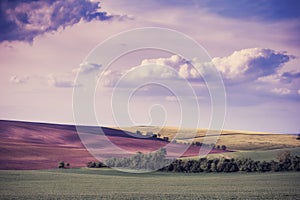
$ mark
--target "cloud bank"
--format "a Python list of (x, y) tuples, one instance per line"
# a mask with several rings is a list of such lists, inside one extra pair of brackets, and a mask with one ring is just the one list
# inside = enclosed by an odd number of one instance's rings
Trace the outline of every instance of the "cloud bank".
[[(91, 73), (99, 73), (100, 83), (103, 87), (115, 87), (119, 80), (122, 79), (122, 84), (116, 87), (129, 87), (141, 84), (148, 81), (163, 80), (172, 82), (185, 80), (202, 88), (205, 84), (201, 75), (206, 75), (206, 69), (214, 66), (221, 74), (227, 90), (231, 90), (234, 94), (240, 94), (246, 92), (250, 95), (261, 95), (294, 96), (299, 97), (300, 73), (294, 70), (287, 71), (284, 67), (289, 61), (297, 57), (287, 54), (287, 52), (282, 52), (264, 48), (249, 48), (234, 52), (230, 55), (223, 57), (215, 57), (210, 62), (202, 63), (197, 63), (196, 59), (191, 61), (185, 59), (177, 55), (165, 58), (149, 59), (145, 59), (137, 66), (121, 71), (110, 71), (112, 70), (101, 71), (102, 66), (101, 64), (85, 62), (81, 64), (79, 68), (75, 68), (71, 72), (64, 74), (53, 74), (46, 77), (48, 84), (53, 87), (64, 87), (64, 88), (81, 86), (74, 83), (76, 73), (88, 74)], [(10, 82), (18, 84), (27, 83), (30, 77), (11, 76)], [(235, 88), (238, 84), (240, 89), (236, 90)]]
[[(177, 55), (174, 55), (168, 58), (146, 59), (141, 62), (141, 65), (153, 65), (157, 66), (155, 71), (153, 68), (144, 68), (144, 71), (140, 73), (141, 78), (148, 76), (159, 78), (183, 78), (189, 80), (197, 80), (201, 79), (201, 74), (205, 74), (207, 68), (214, 66), (222, 75), (226, 82), (240, 82), (253, 81), (259, 78), (275, 74), (278, 69), (295, 57), (286, 53), (264, 48), (249, 48), (234, 52), (230, 55), (225, 57), (216, 57), (211, 60), (211, 62), (202, 63), (196, 60), (190, 61), (183, 58)], [(293, 75), (287, 72), (283, 75), (288, 79), (295, 78), (299, 74)], [(176, 70), (174, 71), (167, 68), (164, 66), (169, 66)], [(131, 71), (138, 67), (133, 67), (129, 70)], [(195, 68), (194, 65), (200, 67)]]
[[(147, 59), (143, 60), (139, 66), (133, 67), (128, 70), (122, 72), (116, 73), (110, 71), (103, 74), (102, 81), (104, 86), (113, 87), (115, 84), (121, 77), (126, 75), (126, 80), (124, 83), (129, 86), (133, 83), (140, 83), (141, 81), (162, 79), (167, 80), (179, 80), (185, 79), (193, 83), (204, 83), (201, 74), (206, 75), (207, 68), (214, 66), (221, 74), (227, 89), (229, 89), (241, 84), (243, 85), (242, 89), (236, 92), (244, 92), (247, 90), (253, 94), (263, 94), (263, 93), (271, 95), (298, 95), (300, 80), (300, 73), (296, 73), (291, 71), (284, 71), (284, 67), (291, 59), (296, 59), (294, 55), (289, 55), (285, 52), (276, 51), (271, 49), (263, 48), (249, 48), (234, 52), (230, 55), (225, 57), (216, 57), (211, 60), (211, 62), (201, 63), (197, 63), (195, 60), (189, 61), (176, 55), (167, 58)], [(193, 67), (197, 65), (197, 69)]]
[(16, 0), (12, 1), (6, 0), (0, 0), (0, 42), (7, 41), (21, 41), (32, 42), (36, 36), (49, 32), (54, 32), (62, 28), (62, 29), (66, 27), (71, 26), (81, 21), (89, 22), (93, 20), (98, 20), (102, 21), (106, 20), (110, 20), (114, 18), (122, 18), (122, 16), (116, 15), (111, 15), (103, 11), (99, 11), (100, 7), (99, 3), (86, 0), (55, 0), (57, 1), (47, 0), (40, 1), (32, 0)]

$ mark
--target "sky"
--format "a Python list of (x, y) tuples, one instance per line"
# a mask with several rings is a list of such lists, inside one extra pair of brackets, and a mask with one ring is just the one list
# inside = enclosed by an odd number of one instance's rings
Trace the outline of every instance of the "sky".
[[(226, 96), (225, 107), (227, 115), (217, 118), (223, 120), (224, 129), (286, 133), (299, 133), (300, 129), (299, 117), (300, 111), (300, 68), (299, 64), (300, 50), (300, 2), (296, 0), (242, 1), (201, 0), (187, 1), (104, 0), (100, 2), (96, 0), (43, 0), (18, 0), (14, 1), (2, 0), (0, 4), (0, 53), (1, 79), (0, 119), (18, 120), (74, 124), (74, 91), (86, 88), (75, 79), (81, 74), (97, 73), (96, 87), (92, 101), (98, 125), (105, 126), (159, 125), (198, 127), (206, 128), (210, 126), (213, 110), (223, 109), (212, 104), (212, 94), (203, 77), (212, 68), (216, 69), (222, 80)], [(184, 35), (200, 45), (207, 59), (194, 57), (188, 58), (160, 49), (140, 49), (120, 55), (107, 66), (102, 63), (89, 61), (92, 52), (108, 41), (112, 41), (126, 31), (146, 29), (144, 27), (156, 27), (165, 30), (172, 30), (179, 34)], [(133, 41), (125, 40), (119, 41), (120, 48), (127, 48), (133, 43), (141, 43), (143, 39), (136, 37)], [(101, 51), (111, 53), (118, 49), (107, 47)], [(164, 44), (163, 35), (157, 34), (157, 41)], [(121, 118), (123, 112), (129, 115), (129, 119)], [(174, 41), (174, 48), (180, 48), (179, 42)], [(148, 80), (157, 84), (145, 84)], [(197, 49), (190, 48), (191, 53)], [(143, 41), (148, 41), (146, 36)], [(80, 109), (85, 109), (83, 104)]]

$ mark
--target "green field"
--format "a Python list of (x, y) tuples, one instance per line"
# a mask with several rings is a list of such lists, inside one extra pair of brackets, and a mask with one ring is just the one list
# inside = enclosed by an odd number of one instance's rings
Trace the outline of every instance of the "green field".
[(295, 172), (275, 173), (219, 173), (201, 173), (197, 174), (169, 173), (158, 172), (145, 174), (132, 174), (120, 172), (109, 169), (67, 169), (63, 170), (23, 171), (0, 171), (0, 199), (300, 199), (300, 191), (298, 187), (300, 183), (300, 173)]
[[(250, 158), (256, 161), (266, 161), (277, 160), (277, 158), (278, 154), (284, 152), (284, 151), (288, 151), (293, 155), (295, 155), (300, 156), (300, 149), (299, 147), (297, 148), (289, 148), (281, 149), (267, 150), (257, 151), (253, 150), (249, 151), (243, 151), (229, 152), (217, 154), (210, 154), (206, 156), (208, 159), (221, 158), (228, 158), (228, 159), (232, 158), (237, 159), (246, 158)], [(193, 157), (189, 157), (181, 158), (184, 160), (195, 159), (199, 159), (199, 156), (195, 156)]]

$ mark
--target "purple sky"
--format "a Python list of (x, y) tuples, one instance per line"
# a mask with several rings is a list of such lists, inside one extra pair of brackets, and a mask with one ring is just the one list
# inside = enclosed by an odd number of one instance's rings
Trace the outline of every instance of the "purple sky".
[[(98, 6), (97, 1), (80, 0), (56, 1), (27, 1), (1, 1), (0, 24), (1, 29), (0, 38), (1, 91), (0, 110), (0, 118), (61, 123), (74, 123), (72, 109), (72, 95), (74, 87), (81, 87), (73, 83), (79, 70), (91, 70), (101, 67), (101, 63), (90, 65), (88, 69), (83, 61), (92, 49), (101, 42), (118, 33), (135, 28), (150, 27), (159, 27), (173, 29), (191, 37), (206, 49), (212, 60), (205, 63), (197, 63), (205, 68), (214, 65), (222, 75), (227, 95), (227, 113), (223, 129), (230, 129), (292, 133), (298, 133), (300, 129), (299, 117), (300, 113), (300, 69), (299, 65), (300, 47), (300, 8), (297, 0), (280, 1), (276, 0), (262, 3), (250, 1), (181, 1), (139, 1), (103, 0)], [(171, 66), (175, 71), (164, 68), (141, 68), (141, 72), (131, 80), (137, 80), (152, 76), (159, 79), (167, 76), (173, 80), (177, 78), (184, 78), (190, 82), (196, 92), (200, 110), (200, 127), (208, 127), (211, 108), (208, 93), (198, 75), (194, 73), (193, 68), (187, 60), (159, 50), (145, 50), (130, 53), (116, 60), (100, 81), (95, 96), (96, 113), (100, 124), (106, 126), (115, 126), (110, 100), (114, 86), (123, 74), (143, 64), (161, 64)], [(168, 125), (177, 126), (180, 122), (180, 112), (177, 99), (164, 89), (156, 86), (146, 86), (139, 89), (128, 106), (132, 119), (136, 125), (146, 124), (151, 125)], [(186, 93), (181, 97), (190, 98)], [(164, 107), (163, 111), (159, 105)]]

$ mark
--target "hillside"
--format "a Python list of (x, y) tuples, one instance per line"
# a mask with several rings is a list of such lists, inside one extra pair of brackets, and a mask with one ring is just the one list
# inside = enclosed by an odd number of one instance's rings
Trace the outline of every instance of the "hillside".
[[(87, 162), (96, 160), (85, 147), (81, 141), (74, 125), (65, 125), (14, 121), (0, 120), (0, 169), (45, 169), (56, 168), (59, 161), (69, 162), (72, 167), (81, 167), (85, 166)], [(147, 137), (143, 135), (137, 136), (135, 131), (140, 130), (144, 135), (147, 132), (159, 133), (161, 138), (168, 137), (171, 141), (177, 132), (177, 128), (171, 127), (166, 127), (160, 130), (160, 127), (148, 127), (144, 126), (124, 128), (120, 129), (102, 127), (104, 134), (98, 134), (99, 127), (85, 126), (81, 126), (82, 130), (90, 136), (90, 143), (94, 143), (97, 138), (97, 146), (102, 156), (103, 161), (108, 158), (123, 156), (114, 149), (100, 142), (106, 138), (113, 144), (126, 151), (131, 155), (139, 151), (144, 153), (154, 151), (162, 147), (169, 146), (167, 157), (174, 157), (179, 149), (183, 147), (184, 143), (190, 143), (193, 141), (203, 141), (206, 130), (202, 129), (197, 131), (195, 138), (192, 138), (190, 129), (185, 129), (177, 135), (177, 143), (170, 143), (159, 138)], [(296, 135), (289, 135), (269, 133), (260, 133), (237, 131), (223, 131), (217, 141), (217, 145), (226, 145), (230, 151), (239, 151), (228, 155), (236, 155), (240, 152), (247, 151), (258, 153), (268, 150), (282, 149), (300, 147), (300, 141), (296, 139)], [(181, 157), (191, 157), (199, 155), (199, 146), (190, 146), (187, 150)], [(215, 149), (209, 154), (218, 154), (223, 155), (229, 152)], [(209, 137), (216, 137), (213, 132)]]
[[(0, 169), (45, 169), (56, 168), (60, 161), (70, 162), (71, 167), (83, 167), (90, 161), (96, 160), (86, 149), (78, 136), (75, 125), (65, 125), (27, 122), (0, 120)], [(167, 156), (172, 157), (176, 155), (176, 151), (184, 144), (177, 144), (169, 143), (161, 139), (149, 138), (142, 136), (137, 138), (134, 134), (116, 129), (101, 127), (105, 134), (99, 135), (97, 132), (100, 128), (89, 126), (82, 126), (83, 131), (89, 135), (91, 143), (95, 143), (95, 135), (97, 135), (98, 148), (103, 158), (119, 157), (121, 155), (109, 146), (101, 146), (101, 141), (106, 137), (113, 143), (130, 154), (134, 154), (139, 151), (142, 152), (148, 152), (156, 150), (169, 144), (170, 148)], [(186, 151), (183, 156), (194, 156), (199, 154), (199, 147), (193, 146)], [(210, 153), (218, 153), (227, 151), (214, 150)]]
[[(265, 161), (269, 162), (273, 160), (278, 160), (278, 155), (283, 152), (287, 151), (294, 155), (300, 156), (300, 147), (296, 147), (294, 148), (285, 148), (281, 149), (265, 150), (258, 150), (240, 151), (228, 152), (224, 153), (212, 154), (207, 155), (208, 160), (209, 159), (219, 159), (223, 158), (230, 159), (237, 159), (250, 158), (256, 161), (261, 161), (261, 162)], [(181, 158), (184, 160), (197, 160), (200, 158), (197, 156), (187, 157)]]
[[(220, 136), (216, 136), (214, 132), (210, 133), (206, 138), (217, 139), (217, 145), (226, 145), (229, 149), (237, 151), (262, 150), (282, 149), (300, 147), (300, 140), (296, 140), (297, 136), (296, 135), (282, 134), (275, 133), (257, 132), (242, 131), (228, 130), (223, 130)], [(138, 130), (144, 133), (148, 132), (152, 132), (161, 135), (161, 137), (169, 137), (170, 139), (174, 138), (179, 128), (173, 127), (164, 127), (164, 128), (152, 126), (137, 126), (135, 127), (127, 127), (121, 128), (124, 130), (134, 132)], [(195, 138), (191, 133), (192, 129), (183, 129), (177, 134), (176, 138), (177, 142), (186, 143), (197, 142), (195, 141), (203, 142), (203, 138), (204, 138), (208, 129), (198, 129)]]

